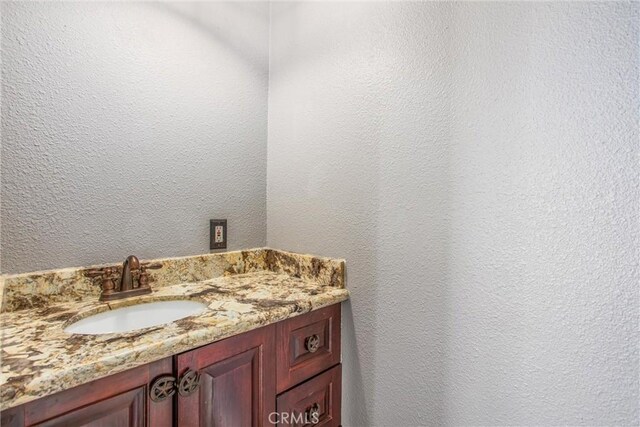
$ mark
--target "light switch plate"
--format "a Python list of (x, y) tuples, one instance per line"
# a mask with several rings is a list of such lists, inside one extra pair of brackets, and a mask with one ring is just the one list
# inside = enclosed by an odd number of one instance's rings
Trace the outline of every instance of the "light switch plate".
[(210, 250), (219, 249), (223, 249), (227, 248), (227, 219), (211, 219), (210, 222)]

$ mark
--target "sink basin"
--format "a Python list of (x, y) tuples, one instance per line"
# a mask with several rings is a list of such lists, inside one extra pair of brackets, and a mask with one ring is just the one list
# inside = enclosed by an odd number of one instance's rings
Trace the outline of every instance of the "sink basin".
[(184, 300), (174, 300), (145, 303), (124, 307), (98, 313), (80, 320), (66, 327), (65, 332), (72, 334), (85, 334), (94, 335), (114, 333), (123, 333), (145, 328), (169, 323), (187, 317), (202, 313), (208, 307), (200, 302)]

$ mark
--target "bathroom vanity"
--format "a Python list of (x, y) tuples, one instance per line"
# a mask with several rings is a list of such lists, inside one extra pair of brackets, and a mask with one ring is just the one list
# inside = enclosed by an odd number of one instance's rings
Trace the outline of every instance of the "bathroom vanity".
[[(289, 253), (269, 248), (153, 261), (160, 267), (148, 272), (148, 282), (154, 292), (143, 296), (100, 303), (100, 285), (92, 273), (98, 268), (120, 268), (114, 265), (43, 272), (4, 277), (1, 397), (3, 426), (65, 426), (84, 425), (107, 426), (185, 426), (340, 425), (341, 374), (340, 355), (340, 303), (349, 297), (344, 285), (344, 261)], [(94, 314), (147, 303), (174, 300), (197, 301), (207, 306), (201, 313), (164, 324), (121, 333), (75, 334), (64, 331), (71, 325)]]

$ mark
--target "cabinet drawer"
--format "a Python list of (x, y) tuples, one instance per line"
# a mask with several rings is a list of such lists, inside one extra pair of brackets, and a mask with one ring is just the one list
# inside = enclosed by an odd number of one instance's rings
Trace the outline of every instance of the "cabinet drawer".
[(340, 362), (340, 303), (280, 322), (277, 326), (277, 392), (280, 393), (325, 370)]
[(330, 427), (339, 426), (341, 421), (341, 364), (321, 374), (277, 397), (278, 426), (299, 426), (310, 425)]

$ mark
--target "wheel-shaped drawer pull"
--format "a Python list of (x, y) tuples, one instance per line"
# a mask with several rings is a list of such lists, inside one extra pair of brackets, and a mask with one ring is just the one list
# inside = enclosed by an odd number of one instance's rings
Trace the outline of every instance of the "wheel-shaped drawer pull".
[(318, 424), (320, 416), (320, 408), (318, 404), (319, 403), (314, 403), (311, 407), (307, 409), (306, 414), (306, 422), (313, 425)]
[(305, 347), (308, 352), (313, 353), (317, 351), (319, 349), (320, 345), (320, 339), (318, 335), (317, 334), (313, 334), (305, 339)]
[(165, 400), (169, 398), (175, 394), (176, 390), (176, 378), (170, 375), (164, 375), (155, 379), (151, 384), (149, 389), (151, 401), (156, 402), (160, 402)]
[(200, 380), (200, 372), (189, 369), (183, 374), (178, 384), (178, 392), (180, 395), (185, 397), (190, 395), (199, 388)]

